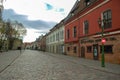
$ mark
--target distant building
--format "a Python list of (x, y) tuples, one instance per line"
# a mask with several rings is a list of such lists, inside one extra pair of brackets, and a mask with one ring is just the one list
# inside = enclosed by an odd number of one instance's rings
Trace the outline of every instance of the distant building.
[(44, 35), (40, 40), (38, 44), (39, 44), (39, 50), (44, 51), (46, 51), (46, 35)]

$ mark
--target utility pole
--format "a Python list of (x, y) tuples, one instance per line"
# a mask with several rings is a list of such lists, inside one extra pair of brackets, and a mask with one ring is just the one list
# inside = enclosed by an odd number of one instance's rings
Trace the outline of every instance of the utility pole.
[(104, 44), (106, 41), (104, 37), (104, 28), (107, 21), (103, 15), (103, 17), (102, 21), (100, 17), (98, 20), (99, 27), (102, 29), (101, 37), (102, 35), (102, 41), (101, 39), (102, 45), (102, 53), (101, 60), (102, 58), (101, 62), (101, 66), (104, 67), (105, 67), (105, 63), (104, 50)]

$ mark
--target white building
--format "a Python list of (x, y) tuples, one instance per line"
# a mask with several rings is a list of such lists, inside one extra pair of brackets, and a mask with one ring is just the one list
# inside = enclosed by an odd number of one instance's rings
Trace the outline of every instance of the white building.
[(63, 25), (64, 21), (63, 19), (62, 21), (53, 27), (47, 35), (46, 38), (46, 45), (47, 49), (46, 47), (47, 50), (46, 51), (54, 53), (62, 53), (60, 54), (64, 53), (64, 23)]

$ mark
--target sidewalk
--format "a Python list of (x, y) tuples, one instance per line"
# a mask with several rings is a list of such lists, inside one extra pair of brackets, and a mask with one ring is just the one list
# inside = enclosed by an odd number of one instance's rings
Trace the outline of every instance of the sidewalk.
[(99, 70), (106, 72), (120, 75), (120, 65), (116, 64), (113, 64), (105, 62), (105, 67), (101, 67), (101, 61), (91, 60), (89, 59), (79, 58), (79, 63), (85, 66), (90, 67), (94, 69)]
[(13, 61), (19, 57), (20, 53), (20, 51), (16, 50), (15, 51), (11, 50), (13, 51), (4, 52), (0, 53), (0, 73), (8, 67)]
[(82, 65), (86, 67), (89, 67), (93, 69), (99, 70), (105, 72), (112, 73), (113, 74), (120, 75), (120, 65), (118, 64), (113, 64), (105, 62), (105, 67), (101, 67), (101, 61), (96, 60), (92, 60), (78, 57), (68, 56), (69, 55), (56, 54), (45, 52), (53, 56), (55, 56), (59, 58), (65, 59), (72, 62), (76, 63), (80, 65)]

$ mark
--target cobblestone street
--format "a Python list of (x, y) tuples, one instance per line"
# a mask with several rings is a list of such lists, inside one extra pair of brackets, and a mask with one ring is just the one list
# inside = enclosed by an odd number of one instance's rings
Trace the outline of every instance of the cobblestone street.
[(30, 50), (26, 50), (10, 65), (5, 70), (0, 73), (0, 80), (120, 80), (120, 76), (119, 74), (115, 74), (113, 73), (107, 72), (100, 70), (94, 69), (90, 67), (82, 65), (79, 64), (81, 63), (76, 63), (71, 60), (71, 58), (67, 57), (67, 60), (65, 55), (62, 56), (62, 57), (58, 55), (45, 52), (35, 51)]

